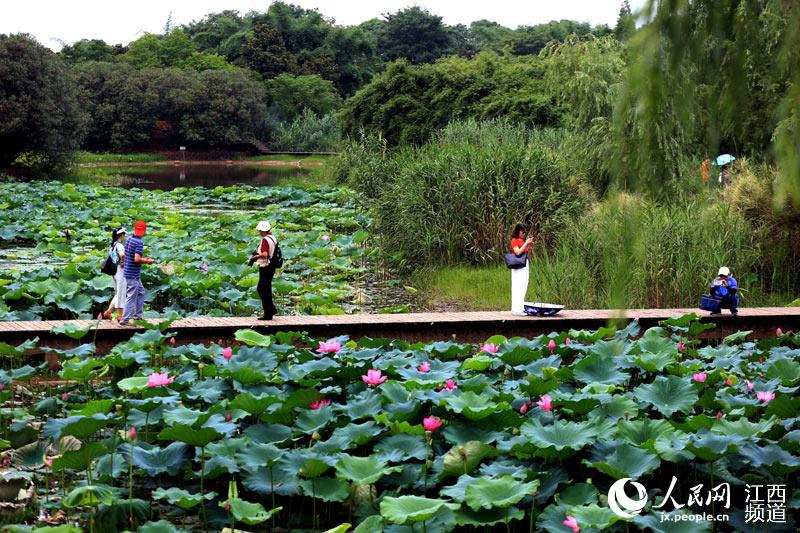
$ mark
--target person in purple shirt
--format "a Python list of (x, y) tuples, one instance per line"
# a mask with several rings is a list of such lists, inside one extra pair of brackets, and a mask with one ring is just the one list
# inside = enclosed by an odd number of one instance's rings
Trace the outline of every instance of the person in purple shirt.
[(142, 318), (145, 291), (141, 281), (141, 264), (154, 264), (154, 259), (145, 257), (142, 238), (146, 231), (146, 225), (144, 221), (137, 221), (134, 225), (134, 235), (126, 242), (123, 273), (127, 284), (126, 300), (123, 315), (119, 325), (127, 325), (131, 319), (137, 320)]

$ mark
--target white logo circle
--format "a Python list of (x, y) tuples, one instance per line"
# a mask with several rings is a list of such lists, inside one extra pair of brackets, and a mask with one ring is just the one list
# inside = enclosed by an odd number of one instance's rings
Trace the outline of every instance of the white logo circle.
[(640, 513), (647, 503), (647, 495), (645, 487), (641, 484), (637, 482), (631, 481), (638, 493), (638, 499), (634, 500), (627, 496), (624, 489), (626, 482), (630, 481), (630, 478), (623, 478), (616, 481), (609, 489), (608, 498), (609, 507), (617, 515), (624, 518), (632, 518)]

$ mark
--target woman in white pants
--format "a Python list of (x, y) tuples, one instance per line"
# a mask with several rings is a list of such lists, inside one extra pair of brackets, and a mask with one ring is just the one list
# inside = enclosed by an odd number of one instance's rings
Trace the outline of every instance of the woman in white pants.
[[(515, 315), (524, 315), (524, 303), (529, 281), (529, 265), (526, 259), (526, 263), (524, 267), (511, 270), (512, 313)], [(529, 253), (528, 252), (532, 243), (532, 238), (526, 238), (526, 234), (525, 227), (521, 224), (517, 224), (512, 234), (511, 245), (511, 251), (518, 256)]]
[(107, 319), (111, 319), (115, 310), (117, 313), (117, 320), (119, 320), (124, 310), (127, 285), (123, 270), (125, 254), (125, 248), (123, 244), (126, 236), (126, 230), (122, 227), (112, 230), (112, 244), (109, 253), (113, 261), (117, 267), (117, 272), (113, 277), (115, 285), (115, 289), (114, 296), (110, 303), (109, 307), (102, 315)]

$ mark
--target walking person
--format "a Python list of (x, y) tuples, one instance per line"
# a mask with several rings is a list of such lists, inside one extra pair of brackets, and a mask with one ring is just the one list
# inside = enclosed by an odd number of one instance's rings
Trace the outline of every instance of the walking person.
[(272, 298), (272, 281), (276, 271), (276, 263), (272, 261), (277, 245), (277, 241), (271, 230), (271, 224), (267, 221), (260, 221), (255, 229), (261, 234), (261, 240), (258, 246), (254, 251), (250, 259), (250, 264), (255, 263), (259, 268), (259, 281), (257, 287), (257, 291), (261, 299), (263, 310), (263, 314), (258, 320), (272, 320), (277, 311)]
[(121, 320), (127, 294), (127, 286), (124, 274), (125, 245), (126, 231), (124, 227), (119, 227), (112, 230), (112, 234), (111, 247), (109, 253), (111, 260), (116, 267), (116, 272), (113, 277), (115, 284), (115, 290), (114, 295), (107, 310), (103, 314), (104, 318), (111, 319), (115, 310), (117, 313), (116, 321)]
[(144, 248), (142, 239), (146, 232), (146, 225), (144, 221), (137, 221), (134, 225), (134, 236), (129, 239), (125, 247), (124, 276), (127, 284), (125, 305), (120, 325), (127, 325), (131, 319), (137, 320), (142, 318), (145, 292), (141, 279), (141, 264), (154, 264), (155, 259), (144, 257)]
[[(512, 313), (515, 315), (525, 315), (524, 302), (527, 291), (529, 278), (529, 267), (527, 259), (524, 267), (511, 269)], [(514, 229), (510, 245), (513, 253), (518, 256), (527, 255), (533, 242), (532, 238), (526, 238), (526, 232), (525, 227), (521, 224), (517, 224)]]

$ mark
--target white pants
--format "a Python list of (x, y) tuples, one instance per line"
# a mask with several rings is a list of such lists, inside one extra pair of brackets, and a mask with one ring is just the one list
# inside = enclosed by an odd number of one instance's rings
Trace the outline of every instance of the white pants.
[(115, 283), (115, 291), (114, 296), (111, 302), (111, 307), (118, 309), (123, 309), (126, 301), (127, 285), (126, 279), (124, 276), (123, 268), (120, 266), (114, 277)]
[(512, 302), (511, 309), (513, 313), (524, 313), (524, 302), (527, 291), (529, 278), (529, 261), (523, 268), (515, 269), (511, 269), (511, 290)]

